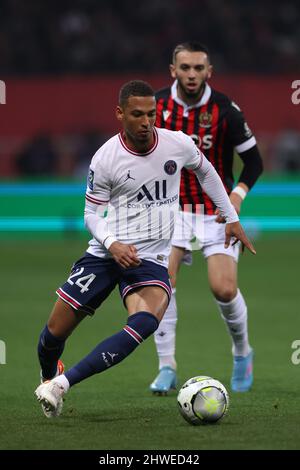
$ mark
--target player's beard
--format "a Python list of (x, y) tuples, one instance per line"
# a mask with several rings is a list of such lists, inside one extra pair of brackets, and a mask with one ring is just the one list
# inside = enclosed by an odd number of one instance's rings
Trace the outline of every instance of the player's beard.
[(131, 132), (130, 130), (126, 129), (125, 133), (127, 144), (127, 145), (131, 146), (136, 147), (136, 150), (142, 152), (147, 151), (153, 144), (154, 136), (154, 132), (153, 128), (148, 130), (149, 131), (146, 135), (139, 134), (136, 132)]
[(203, 94), (206, 84), (206, 80), (203, 81), (199, 86), (199, 87), (192, 91), (187, 90), (179, 79), (177, 79), (179, 88), (182, 96), (186, 98), (188, 100), (192, 100), (196, 102), (200, 100), (200, 99)]

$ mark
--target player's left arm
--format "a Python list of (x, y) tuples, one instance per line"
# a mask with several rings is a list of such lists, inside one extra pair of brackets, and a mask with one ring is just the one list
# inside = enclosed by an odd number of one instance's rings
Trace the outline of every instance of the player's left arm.
[(221, 216), (225, 219), (226, 223), (225, 234), (225, 248), (228, 248), (232, 237), (236, 238), (233, 244), (240, 240), (242, 244), (254, 254), (257, 254), (252, 244), (246, 235), (239, 221), (238, 215), (227, 194), (221, 179), (213, 166), (192, 142), (188, 144), (190, 148), (190, 158), (188, 162), (186, 162), (185, 167), (194, 171), (200, 184), (203, 188), (203, 189), (216, 205), (220, 211)]
[[(243, 162), (243, 168), (238, 180), (237, 184), (230, 194), (230, 199), (238, 214), (240, 213), (242, 203), (250, 189), (252, 188), (263, 170), (263, 162), (255, 138), (250, 129), (246, 121), (242, 112), (236, 104), (232, 102), (230, 106), (227, 118), (228, 129), (229, 137), (233, 146)], [(218, 216), (216, 221), (220, 223), (225, 222), (217, 210), (216, 212)]]

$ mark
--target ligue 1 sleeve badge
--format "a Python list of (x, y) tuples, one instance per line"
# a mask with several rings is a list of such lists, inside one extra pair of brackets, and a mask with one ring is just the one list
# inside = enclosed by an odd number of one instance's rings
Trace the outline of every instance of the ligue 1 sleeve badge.
[(169, 175), (174, 175), (176, 173), (177, 167), (177, 163), (173, 160), (169, 160), (165, 163), (164, 167), (164, 171)]
[(90, 168), (89, 170), (88, 177), (87, 181), (89, 189), (93, 191), (94, 177), (94, 171)]

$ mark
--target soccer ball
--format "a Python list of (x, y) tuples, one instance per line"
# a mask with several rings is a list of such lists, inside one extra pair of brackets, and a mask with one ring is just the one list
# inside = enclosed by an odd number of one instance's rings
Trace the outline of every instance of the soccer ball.
[(186, 381), (179, 391), (177, 398), (180, 412), (184, 419), (190, 423), (195, 425), (213, 423), (219, 420), (227, 413), (229, 405), (229, 396), (225, 387), (219, 381), (207, 376), (197, 376)]

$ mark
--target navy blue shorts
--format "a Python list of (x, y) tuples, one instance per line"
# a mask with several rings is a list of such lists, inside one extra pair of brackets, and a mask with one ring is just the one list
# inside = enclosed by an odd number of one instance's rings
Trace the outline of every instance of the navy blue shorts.
[(108, 296), (118, 284), (120, 293), (123, 301), (128, 293), (137, 288), (147, 286), (160, 286), (165, 290), (170, 301), (171, 293), (171, 287), (167, 268), (150, 261), (142, 260), (141, 264), (137, 267), (123, 268), (116, 263), (113, 259), (103, 259), (87, 253), (72, 266), (71, 274), (67, 281), (56, 291), (57, 295), (76, 310), (80, 310), (92, 316), (95, 311)]

